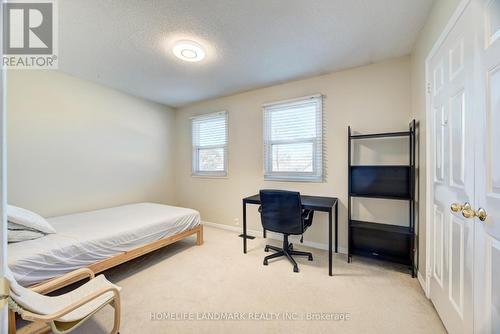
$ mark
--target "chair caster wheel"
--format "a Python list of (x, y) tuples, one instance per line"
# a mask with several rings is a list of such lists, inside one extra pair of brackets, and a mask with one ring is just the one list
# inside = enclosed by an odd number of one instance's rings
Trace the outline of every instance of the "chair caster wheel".
[(313, 257), (311, 256), (309, 256), (308, 259), (309, 261), (313, 261)]
[(268, 261), (266, 260), (265, 260), (262, 262), (264, 263), (262, 264), (267, 266), (268, 265)]
[(269, 252), (269, 248), (267, 247), (265, 247), (264, 251), (267, 252)]
[(298, 267), (296, 265), (293, 269), (294, 272), (298, 273), (299, 271)]

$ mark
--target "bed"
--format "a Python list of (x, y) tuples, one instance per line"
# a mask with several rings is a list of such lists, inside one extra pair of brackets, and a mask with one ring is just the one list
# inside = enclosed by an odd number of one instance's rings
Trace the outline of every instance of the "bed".
[(88, 267), (97, 273), (192, 235), (196, 233), (198, 246), (203, 243), (203, 228), (200, 222), (200, 216), (198, 212), (191, 209), (152, 203), (138, 203), (111, 208), (56, 217), (47, 219), (57, 232), (38, 239), (8, 244), (8, 264), (18, 282), (25, 286), (33, 286), (79, 268)]

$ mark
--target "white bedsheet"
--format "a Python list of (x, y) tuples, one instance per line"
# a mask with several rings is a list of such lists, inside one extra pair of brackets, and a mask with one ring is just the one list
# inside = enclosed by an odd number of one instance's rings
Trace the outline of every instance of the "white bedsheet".
[(149, 203), (140, 203), (111, 208), (51, 218), (47, 219), (56, 230), (56, 234), (50, 234), (38, 239), (8, 244), (8, 264), (18, 282), (24, 286), (29, 286), (46, 280), (110, 257), (117, 254), (137, 247), (196, 227), (200, 222), (200, 216), (198, 212), (192, 209)]

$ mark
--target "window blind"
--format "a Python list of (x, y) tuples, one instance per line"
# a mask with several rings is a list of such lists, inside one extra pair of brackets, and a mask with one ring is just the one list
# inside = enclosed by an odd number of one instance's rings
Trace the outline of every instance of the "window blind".
[(265, 105), (263, 109), (264, 117), (264, 159), (265, 179), (272, 180), (311, 181), (323, 181), (323, 147), (322, 114), (322, 97), (318, 95), (310, 97), (295, 99), (290, 101)]
[(192, 132), (192, 147), (193, 151), (192, 162), (192, 174), (200, 176), (227, 176), (227, 112), (219, 112), (198, 116), (191, 118)]

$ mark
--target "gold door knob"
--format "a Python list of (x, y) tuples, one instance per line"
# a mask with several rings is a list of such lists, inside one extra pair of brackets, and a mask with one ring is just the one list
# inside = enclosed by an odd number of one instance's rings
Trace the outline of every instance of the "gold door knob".
[(470, 219), (468, 218), (473, 218), (477, 217), (480, 221), (486, 221), (487, 217), (487, 214), (485, 210), (486, 209), (480, 208), (476, 211), (472, 209), (469, 208), (467, 209), (462, 210), (462, 214), (465, 218)]
[(462, 213), (463, 217), (468, 218), (466, 219), (474, 218), (476, 213), (475, 211), (469, 208), (462, 210)]
[(485, 209), (481, 208), (478, 208), (480, 209), (475, 212), (476, 217), (480, 218), (478, 219), (484, 222), (487, 218), (487, 213)]
[(462, 205), (458, 203), (452, 203), (450, 208), (452, 212), (458, 213), (464, 210), (470, 210), (471, 208), (471, 206), (469, 202), (466, 202)]
[(462, 209), (462, 205), (458, 203), (452, 203), (451, 206), (451, 211), (457, 213), (461, 211)]

